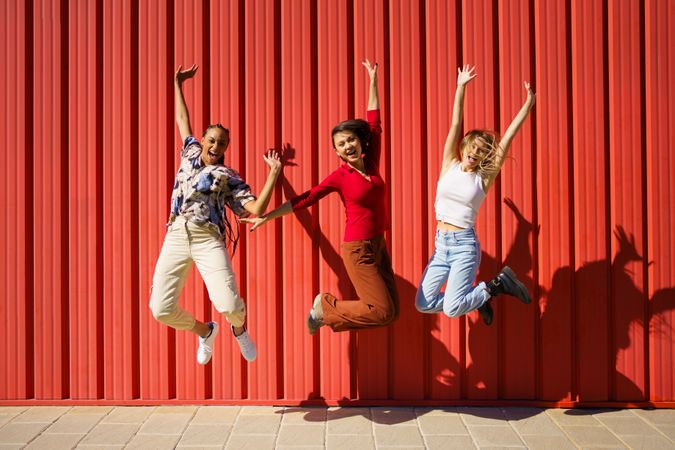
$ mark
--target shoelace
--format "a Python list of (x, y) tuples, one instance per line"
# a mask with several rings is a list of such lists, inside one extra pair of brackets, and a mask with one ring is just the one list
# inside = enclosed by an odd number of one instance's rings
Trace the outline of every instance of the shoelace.
[(200, 342), (199, 351), (202, 352), (211, 352), (213, 351), (212, 347), (211, 347), (205, 343), (206, 338), (201, 338), (205, 340), (201, 341)]

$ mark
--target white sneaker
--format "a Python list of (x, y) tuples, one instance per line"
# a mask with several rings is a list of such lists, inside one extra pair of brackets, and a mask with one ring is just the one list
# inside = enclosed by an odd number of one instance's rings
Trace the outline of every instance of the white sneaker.
[(210, 322), (207, 324), (211, 330), (210, 334), (205, 337), (198, 337), (199, 347), (197, 353), (197, 362), (202, 365), (207, 364), (210, 360), (212, 355), (213, 349), (213, 344), (219, 330), (219, 324), (216, 322)]
[(308, 315), (306, 323), (310, 335), (314, 335), (323, 324), (323, 317), (322, 298), (323, 294), (319, 293), (315, 298), (311, 309)]
[(231, 328), (232, 332), (236, 339), (240, 349), (242, 355), (249, 363), (255, 360), (257, 356), (257, 352), (256, 347), (254, 343), (250, 337), (246, 329), (237, 337), (234, 333), (234, 328), (232, 325)]

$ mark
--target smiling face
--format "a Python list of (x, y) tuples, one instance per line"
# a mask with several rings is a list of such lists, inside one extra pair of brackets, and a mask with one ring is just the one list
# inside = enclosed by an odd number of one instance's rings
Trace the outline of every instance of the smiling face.
[(225, 152), (229, 144), (229, 133), (224, 129), (217, 127), (210, 127), (205, 133), (200, 143), (202, 148), (201, 157), (202, 162), (206, 165), (211, 165), (218, 164)]
[(494, 164), (496, 145), (498, 145), (498, 137), (494, 132), (483, 130), (470, 130), (463, 139), (460, 146), (461, 150), (461, 169), (468, 172), (474, 172), (478, 171), (482, 172), (489, 171)]
[(337, 132), (333, 136), (333, 144), (337, 155), (344, 161), (353, 165), (358, 164), (362, 161), (362, 147), (360, 139), (353, 131), (346, 130)]
[(485, 159), (489, 152), (487, 143), (480, 137), (475, 139), (464, 148), (462, 152), (462, 166), (465, 171), (476, 171), (483, 160)]

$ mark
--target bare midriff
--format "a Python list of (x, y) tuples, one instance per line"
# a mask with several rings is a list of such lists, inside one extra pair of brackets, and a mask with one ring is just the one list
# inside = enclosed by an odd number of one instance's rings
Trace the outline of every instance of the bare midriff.
[(439, 220), (438, 222), (437, 220), (437, 229), (441, 230), (442, 231), (451, 231), (449, 232), (456, 231), (460, 231), (466, 228), (459, 227)]

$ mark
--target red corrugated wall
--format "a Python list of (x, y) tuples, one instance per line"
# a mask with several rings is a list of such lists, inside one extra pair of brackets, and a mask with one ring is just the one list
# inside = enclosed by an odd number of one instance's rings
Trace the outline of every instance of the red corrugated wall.
[[(156, 402), (349, 403), (524, 403), (557, 405), (674, 403), (675, 395), (675, 246), (671, 229), (675, 219), (675, 70), (675, 2), (664, 0), (577, 0), (563, 1), (492, 0), (9, 0), (0, 3), (2, 134), (7, 145), (0, 155), (3, 219), (0, 223), (4, 252), (0, 267), (0, 402)], [(391, 229), (387, 236), (402, 303), (400, 319), (389, 328), (309, 337), (303, 322), (315, 293), (329, 290), (346, 299), (355, 295), (339, 257), (345, 215), (337, 195), (249, 235), (245, 227), (233, 262), (249, 313), (249, 330), (258, 345), (258, 361), (245, 365), (227, 332), (219, 338), (212, 364), (202, 367), (195, 363), (196, 338), (156, 323), (147, 306), (153, 268), (162, 243), (180, 142), (173, 116), (172, 76), (177, 66), (200, 65), (197, 77), (184, 85), (194, 130), (218, 121), (232, 129), (227, 161), (259, 192), (268, 174), (261, 155), (267, 148), (286, 149), (291, 158), (270, 205), (274, 206), (316, 184), (339, 164), (330, 145), (330, 128), (342, 119), (365, 116), (367, 85), (362, 59), (378, 61), (384, 132), (381, 171), (388, 184)], [(467, 89), (464, 127), (504, 130), (525, 99), (523, 80), (531, 80), (537, 94), (536, 106), (512, 145), (512, 156), (483, 206), (477, 227), (483, 250), (479, 279), (488, 279), (505, 263), (517, 270), (536, 298), (530, 307), (508, 298), (497, 301), (495, 324), (485, 328), (475, 312), (459, 319), (418, 314), (413, 305), (417, 283), (433, 248), (433, 205), (443, 143), (450, 124), (457, 65), (475, 64), (478, 77)], [(192, 274), (181, 301), (201, 319), (219, 318), (198, 275)]]

